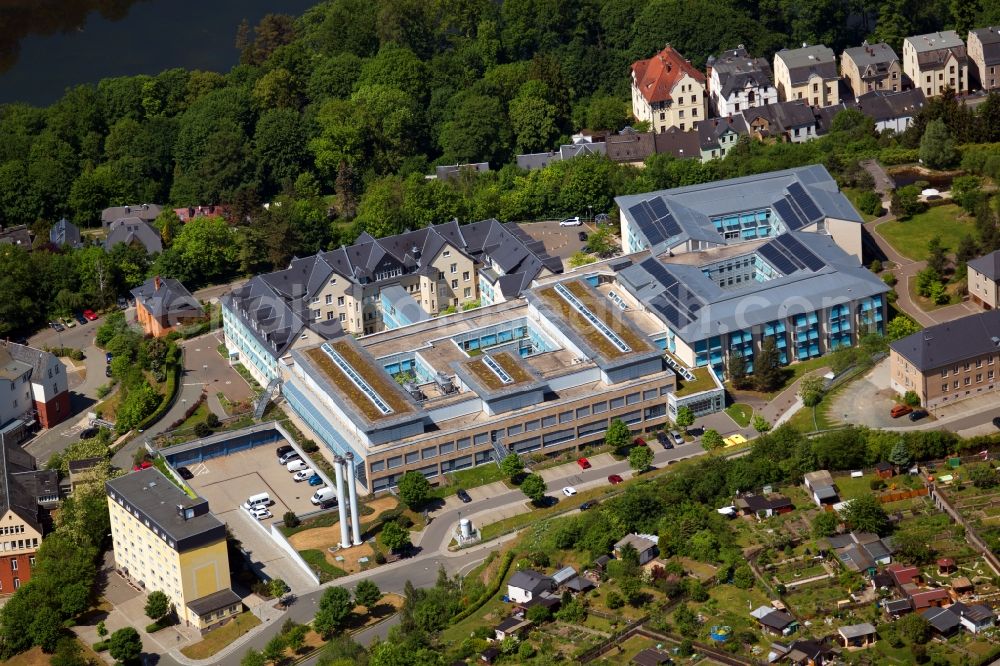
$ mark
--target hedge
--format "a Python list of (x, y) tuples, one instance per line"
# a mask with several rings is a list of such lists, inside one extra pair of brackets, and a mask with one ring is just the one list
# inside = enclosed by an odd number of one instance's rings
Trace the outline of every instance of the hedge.
[(467, 618), (476, 612), (496, 594), (498, 593), (506, 577), (516, 553), (512, 550), (506, 552), (502, 563), (496, 577), (490, 586), (483, 595), (464, 610), (452, 618), (452, 624), (457, 623)]
[(167, 370), (166, 390), (163, 398), (157, 408), (138, 425), (136, 430), (144, 430), (162, 418), (172, 406), (179, 388), (180, 382), (180, 376), (183, 363), (179, 362), (170, 365)]
[(92, 644), (92, 649), (96, 652), (101, 652), (107, 650), (109, 646), (109, 640), (103, 640)]

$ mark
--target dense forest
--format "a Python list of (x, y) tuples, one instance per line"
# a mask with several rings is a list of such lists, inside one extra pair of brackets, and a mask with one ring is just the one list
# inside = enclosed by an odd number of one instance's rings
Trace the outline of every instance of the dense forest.
[[(180, 228), (169, 216), (159, 221), (167, 250), (155, 258), (125, 247), (105, 256), (97, 247), (66, 253), (0, 251), (0, 335), (28, 329), (85, 301), (98, 308), (154, 271), (198, 285), (285, 265), (290, 257), (352, 242), (361, 229), (380, 236), (455, 218), (516, 220), (613, 210), (613, 196), (821, 161), (847, 185), (855, 178), (857, 158), (886, 150), (916, 149), (927, 120), (943, 116), (957, 143), (1000, 141), (1000, 101), (991, 98), (972, 115), (949, 101), (929, 105), (913, 130), (900, 138), (878, 138), (863, 118), (844, 119), (833, 136), (804, 145), (743, 145), (725, 160), (704, 164), (655, 155), (642, 170), (601, 159), (577, 159), (525, 174), (511, 164), (517, 152), (549, 150), (579, 128), (616, 129), (629, 122), (628, 65), (671, 42), (700, 67), (709, 55), (742, 42), (764, 57), (787, 45), (823, 42), (838, 50), (868, 37), (899, 43), (904, 35), (946, 27), (1000, 22), (1000, 5), (979, 9), (975, 2), (894, 0), (878, 3), (853, 0), (726, 2), (662, 0), (448, 0), (330, 0), (296, 18), (271, 14), (252, 28), (245, 24), (235, 31), (241, 63), (226, 74), (172, 69), (153, 76), (120, 77), (73, 88), (47, 109), (15, 104), (0, 107), (0, 225), (30, 224), (42, 245), (50, 224), (64, 215), (84, 227), (94, 227), (105, 206), (149, 202), (186, 206), (224, 202), (232, 206), (231, 227), (207, 222)], [(423, 179), (436, 164), (489, 160), (493, 172), (448, 182)]]

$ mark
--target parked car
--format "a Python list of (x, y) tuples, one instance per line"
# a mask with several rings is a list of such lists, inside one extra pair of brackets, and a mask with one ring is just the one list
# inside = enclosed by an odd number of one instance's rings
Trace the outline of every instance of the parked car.
[(293, 480), (297, 482), (304, 481), (312, 477), (315, 473), (312, 468), (308, 468), (297, 471), (293, 476)]
[(577, 216), (564, 219), (558, 224), (561, 226), (580, 226), (581, 224), (580, 218)]
[(64, 326), (56, 321), (51, 321), (53, 322), (49, 322), (49, 326), (54, 330), (57, 332), (61, 332), (64, 330)]
[(636, 437), (633, 441), (633, 445), (636, 446), (648, 446), (646, 442), (643, 438), (639, 437)]
[(94, 321), (98, 319), (98, 315), (94, 311), (90, 309), (85, 309), (82, 314), (86, 319), (90, 321)]
[(76, 326), (76, 322), (72, 317), (67, 317), (60, 320), (66, 328), (72, 328)]
[(1000, 416), (996, 417), (995, 416), (992, 420), (993, 426), (999, 429), (1000, 429)]
[(117, 307), (121, 310), (126, 310), (128, 307), (128, 303), (127, 299), (123, 297), (119, 297), (117, 300)]
[(562, 493), (568, 497), (574, 496), (578, 493), (575, 488), (571, 486), (567, 486), (562, 488)]
[(294, 450), (291, 445), (283, 445), (276, 448), (275, 454), (279, 458), (289, 452)]
[(86, 318), (82, 313), (78, 313), (74, 315), (75, 320), (79, 323), (79, 324), (84, 325), (88, 323), (88, 318)]
[(909, 420), (914, 421), (914, 422), (925, 418), (928, 414), (927, 410), (919, 409), (915, 410), (908, 415)]
[(294, 472), (309, 470), (311, 473), (311, 469), (307, 466), (306, 462), (298, 458), (296, 458), (289, 461), (286, 465), (287, 471), (291, 473)]
[(324, 482), (322, 478), (317, 474), (315, 474), (308, 479), (308, 484), (311, 486), (315, 486), (322, 485)]
[(595, 500), (591, 500), (585, 502), (581, 504), (579, 508), (581, 511), (585, 511), (598, 505), (598, 502)]
[(591, 464), (586, 457), (580, 457), (577, 462), (581, 469), (585, 470), (591, 468)]
[(177, 468), (177, 472), (181, 477), (181, 478), (185, 480), (191, 480), (194, 476), (190, 469), (182, 466)]
[(300, 457), (298, 451), (290, 450), (280, 455), (278, 459), (279, 464), (286, 465), (293, 460), (299, 459)]
[(111, 364), (107, 364), (105, 370), (105, 376), (109, 378), (112, 377), (112, 369), (110, 365)]
[(656, 434), (657, 439), (664, 449), (673, 449), (674, 446), (671, 440), (664, 431), (658, 431)]
[(152, 466), (152, 462), (148, 460), (143, 460), (142, 462), (133, 466), (133, 471), (138, 471), (150, 468)]
[(458, 489), (456, 492), (456, 496), (464, 503), (469, 503), (473, 500), (466, 490), (462, 489)]
[(95, 437), (99, 432), (99, 428), (95, 427), (88, 427), (80, 432), (79, 436), (81, 440), (89, 439)]
[(676, 446), (677, 445), (681, 445), (685, 443), (684, 439), (680, 432), (676, 430), (670, 430), (669, 434)]
[(910, 413), (914, 410), (910, 406), (903, 404), (895, 404), (892, 408), (889, 415), (893, 418), (898, 418)]
[(106, 352), (106, 364), (110, 364), (113, 359), (113, 354), (110, 352)]
[(613, 485), (621, 484), (623, 482), (623, 478), (617, 474), (612, 474), (608, 476), (608, 481)]
[(273, 517), (272, 513), (267, 508), (263, 507), (259, 507), (257, 508), (251, 509), (251, 515), (258, 520), (263, 520), (268, 519)]
[(586, 242), (588, 239), (588, 235), (585, 231), (582, 231), (578, 232), (578, 237), (581, 242)]

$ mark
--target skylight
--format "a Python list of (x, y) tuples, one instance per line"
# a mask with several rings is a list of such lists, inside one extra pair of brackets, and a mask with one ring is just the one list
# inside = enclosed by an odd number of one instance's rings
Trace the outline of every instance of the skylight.
[(344, 358), (327, 343), (321, 347), (324, 351), (338, 367), (355, 385), (361, 392), (365, 394), (378, 410), (384, 415), (390, 414), (394, 411), (378, 394), (353, 368)]
[(484, 363), (498, 378), (503, 384), (512, 384), (514, 381), (512, 377), (489, 355), (484, 355), (482, 359)]
[(572, 307), (585, 318), (619, 351), (623, 353), (627, 353), (632, 351), (631, 347), (629, 346), (597, 316), (589, 309), (561, 283), (556, 283), (555, 288), (556, 292)]

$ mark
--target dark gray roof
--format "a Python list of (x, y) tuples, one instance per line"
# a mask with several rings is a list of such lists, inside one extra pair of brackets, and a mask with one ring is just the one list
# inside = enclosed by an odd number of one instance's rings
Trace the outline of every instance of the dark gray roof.
[(969, 261), (967, 265), (982, 274), (988, 279), (996, 281), (1000, 276), (1000, 250), (998, 250)]
[(132, 204), (130, 205), (110, 207), (103, 210), (101, 216), (102, 226), (106, 228), (114, 221), (127, 217), (136, 217), (143, 220), (150, 221), (154, 220), (162, 211), (162, 207), (156, 204)]
[(947, 634), (953, 631), (959, 626), (960, 622), (958, 615), (957, 615), (947, 608), (931, 607), (922, 611), (921, 614), (931, 625), (937, 631), (943, 634)]
[(763, 625), (776, 629), (782, 630), (794, 623), (795, 621), (794, 617), (782, 611), (774, 610), (757, 619)]
[(508, 582), (510, 586), (525, 590), (530, 592), (534, 595), (551, 589), (553, 584), (552, 578), (533, 570), (526, 569), (517, 571), (512, 575)]
[(549, 152), (525, 154), (520, 154), (516, 156), (516, 163), (519, 168), (526, 170), (534, 170), (541, 169), (547, 166), (551, 163), (559, 161), (562, 159), (560, 152)]
[(694, 131), (683, 131), (676, 127), (670, 127), (664, 132), (654, 134), (654, 146), (656, 154), (668, 153), (679, 159), (690, 158), (700, 158), (699, 134)]
[(161, 252), (163, 248), (160, 233), (148, 222), (138, 217), (133, 216), (115, 220), (108, 227), (108, 233), (104, 243), (105, 249), (109, 251), (120, 242), (129, 245), (135, 243), (141, 244), (149, 254)]
[(909, 90), (900, 92), (882, 91), (873, 91), (860, 96), (856, 99), (845, 101), (833, 106), (819, 108), (814, 110), (818, 126), (818, 132), (823, 135), (829, 131), (833, 120), (837, 114), (846, 109), (855, 109), (872, 118), (876, 123), (914, 117), (923, 107), (926, 102), (926, 98), (921, 88), (914, 88)]
[(151, 315), (158, 318), (175, 316), (198, 316), (204, 313), (200, 304), (178, 280), (171, 278), (152, 277), (148, 279), (141, 285), (131, 290), (131, 294), (135, 298), (137, 303), (141, 303)]
[(889, 67), (899, 60), (892, 47), (883, 42), (872, 44), (865, 43), (861, 46), (846, 49), (843, 54), (853, 60), (863, 80), (881, 78), (888, 74)]
[(971, 32), (977, 35), (982, 45), (983, 58), (985, 66), (993, 66), (1000, 65), (1000, 28), (993, 26), (971, 30)]
[(563, 586), (574, 591), (582, 592), (594, 588), (595, 584), (587, 578), (581, 576), (577, 576), (564, 583)]
[(724, 52), (711, 63), (712, 71), (718, 73), (721, 97), (728, 98), (736, 91), (742, 90), (748, 87), (773, 87), (773, 78), (770, 64), (763, 58), (751, 58), (746, 49), (742, 47)]
[(485, 162), (473, 163), (439, 166), (435, 167), (435, 174), (438, 179), (453, 179), (458, 177), (464, 173), (476, 173), (485, 172), (490, 170), (489, 164)]
[(560, 146), (559, 153), (562, 159), (566, 160), (578, 157), (592, 155), (606, 155), (606, 143), (602, 141), (596, 142), (581, 141), (577, 143), (565, 144)]
[(214, 611), (228, 607), (233, 605), (242, 603), (241, 598), (234, 592), (230, 588), (226, 588), (187, 603), (187, 608), (200, 617), (202, 617)]
[(995, 617), (994, 611), (982, 604), (972, 604), (968, 605), (958, 601), (947, 608), (958, 616), (969, 620), (975, 624), (980, 624), (989, 621), (993, 621)]
[(63, 218), (51, 227), (49, 234), (50, 242), (57, 247), (62, 247), (66, 245), (73, 247), (81, 245), (81, 235), (78, 227), (64, 218)]
[(650, 132), (638, 132), (632, 131), (623, 131), (617, 135), (609, 135), (606, 140), (606, 148), (608, 157), (617, 162), (640, 162), (656, 152), (654, 133)]
[[(193, 499), (154, 467), (132, 472), (106, 482), (107, 491), (115, 501), (122, 500), (139, 514), (142, 519), (147, 520), (172, 542), (167, 544), (179, 552), (225, 538), (225, 525), (210, 513), (207, 500), (200, 498)], [(189, 511), (194, 514), (186, 518), (180, 514)]]
[(638, 666), (659, 666), (663, 664), (671, 663), (670, 655), (666, 652), (653, 648), (647, 648), (642, 650), (632, 658), (632, 662)]
[(6, 244), (18, 246), (30, 251), (32, 246), (32, 242), (31, 233), (27, 226), (22, 224), (4, 229), (1, 225), (0, 228), (0, 244)]
[(885, 601), (884, 606), (887, 612), (895, 614), (912, 610), (912, 604), (910, 598), (904, 598), (902, 599), (897, 599)]
[(818, 75), (824, 80), (834, 80), (838, 78), (835, 53), (824, 45), (815, 45), (790, 50), (782, 49), (776, 53), (775, 57), (783, 60), (788, 70), (792, 85), (800, 85), (807, 82), (812, 75)]
[(13, 475), (13, 480), (20, 484), (26, 493), (34, 499), (36, 503), (45, 501), (50, 502), (58, 500), (59, 496), (59, 478), (57, 470), (33, 470), (35, 471), (18, 472)]
[(876, 634), (876, 629), (870, 622), (865, 622), (859, 624), (840, 627), (839, 631), (845, 638), (854, 638)]
[(105, 459), (98, 457), (91, 457), (82, 459), (72, 460), (68, 462), (68, 469), (71, 474), (89, 470)]
[(921, 70), (933, 70), (942, 68), (952, 54), (960, 64), (964, 64), (968, 61), (966, 46), (964, 42), (954, 30), (948, 30), (908, 37), (904, 40), (912, 45), (917, 56), (918, 64)]
[(514, 616), (509, 616), (496, 625), (495, 630), (501, 632), (506, 632), (525, 623), (524, 619)]
[(761, 118), (767, 120), (769, 124), (773, 126), (770, 132), (771, 137), (792, 130), (816, 125), (816, 119), (813, 109), (803, 100), (794, 100), (746, 109), (740, 113), (750, 129), (754, 120)]
[(695, 124), (701, 150), (711, 150), (719, 147), (721, 137), (730, 133), (735, 133), (741, 135), (748, 135), (747, 123), (741, 114), (734, 117), (709, 119), (700, 121)]
[(905, 358), (919, 370), (924, 372), (949, 365), (970, 358), (989, 353), (1000, 353), (1000, 310), (991, 310), (982, 313), (966, 316), (946, 323), (935, 325), (891, 343), (890, 348)]
[[(18, 446), (12, 443), (0, 444), (0, 517), (8, 511), (12, 511), (39, 532), (42, 528), (39, 518), (39, 508), (33, 480), (33, 474), (35, 470), (35, 461), (33, 457)], [(24, 482), (31, 481), (30, 485)]]
[(54, 355), (47, 351), (28, 346), (6, 341), (0, 341), (0, 347), (8, 351), (12, 359), (21, 363), (25, 364), (31, 368), (33, 380), (38, 381), (53, 359)]

